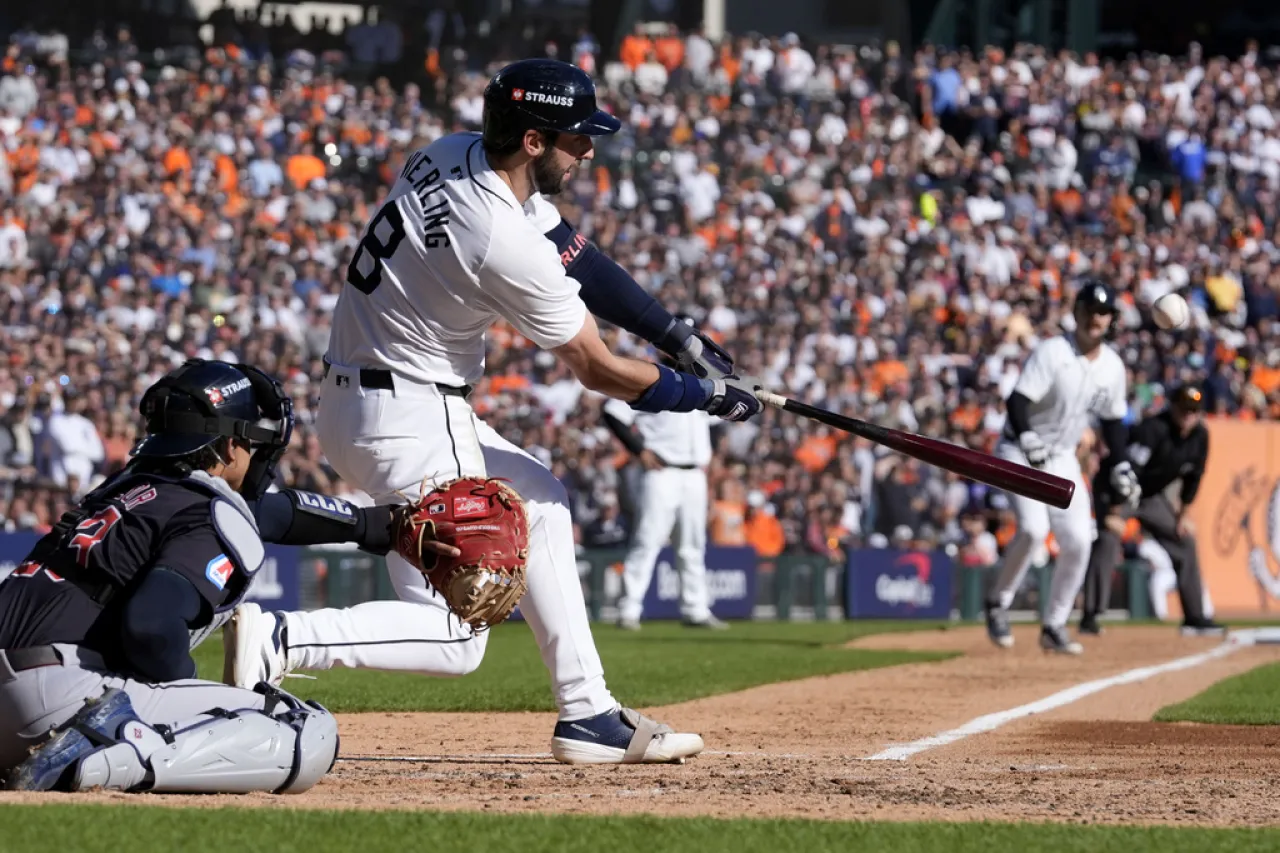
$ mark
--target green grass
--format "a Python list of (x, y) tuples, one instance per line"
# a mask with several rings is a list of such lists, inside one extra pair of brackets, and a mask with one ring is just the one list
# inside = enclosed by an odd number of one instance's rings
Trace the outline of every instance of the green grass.
[(0, 850), (4, 853), (114, 853), (136, 849), (187, 853), (241, 851), (332, 853), (402, 851), (516, 851), (520, 853), (598, 853), (602, 850), (713, 853), (720, 851), (803, 851), (807, 853), (866, 851), (976, 853), (1024, 853), (1037, 850), (1062, 853), (1271, 853), (1280, 847), (1280, 830), (1227, 830), (1011, 824), (848, 823), (792, 820), (735, 820), (414, 812), (322, 811), (279, 809), (183, 809), (138, 805), (132, 806), (60, 805), (0, 807)]
[(1280, 725), (1280, 662), (1264, 665), (1217, 683), (1187, 701), (1166, 707), (1157, 712), (1154, 719), (1161, 722), (1195, 722), (1221, 724)]
[[(684, 628), (677, 624), (648, 623), (640, 633), (625, 632), (608, 625), (593, 628), (611, 692), (628, 705), (649, 708), (781, 681), (950, 657), (946, 654), (844, 649), (839, 647), (857, 636), (900, 630), (937, 629), (937, 624), (902, 622), (793, 623), (735, 622), (730, 630), (713, 634)], [(314, 698), (334, 712), (386, 711), (554, 711), (548, 674), (527, 625), (507, 624), (493, 630), (481, 668), (465, 678), (445, 679), (412, 674), (336, 669), (313, 673), (318, 680), (287, 679), (284, 686), (304, 698)], [(222, 653), (220, 637), (213, 637), (196, 651), (201, 677), (221, 681)]]

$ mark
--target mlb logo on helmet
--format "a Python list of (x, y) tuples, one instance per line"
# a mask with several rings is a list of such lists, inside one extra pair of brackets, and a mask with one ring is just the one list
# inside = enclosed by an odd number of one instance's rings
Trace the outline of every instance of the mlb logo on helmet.
[(207, 564), (206, 571), (206, 578), (216, 587), (222, 591), (233, 574), (233, 564), (226, 555), (220, 554)]
[(511, 96), (512, 100), (516, 101), (520, 101), (524, 99), (525, 90), (518, 88), (512, 90)]

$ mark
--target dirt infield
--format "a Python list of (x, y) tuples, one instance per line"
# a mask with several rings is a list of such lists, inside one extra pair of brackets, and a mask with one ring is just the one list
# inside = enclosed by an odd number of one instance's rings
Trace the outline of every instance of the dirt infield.
[[(1090, 681), (1214, 650), (1221, 641), (1180, 638), (1172, 627), (1132, 628), (1089, 639), (1082, 658), (1047, 657), (1035, 645), (1035, 629), (1016, 627), (1017, 647), (1008, 652), (992, 648), (979, 629), (874, 636), (859, 642), (866, 647), (960, 650), (966, 654), (954, 660), (808, 679), (646, 711), (680, 729), (702, 732), (708, 751), (682, 767), (569, 768), (553, 763), (548, 753), (553, 714), (367, 714), (342, 717), (344, 759), (318, 788), (298, 797), (147, 797), (148, 801), (187, 805), (254, 804), (270, 807), (338, 807), (732, 816), (792, 816), (831, 819), (1059, 820), (1079, 822), (1261, 825), (1280, 823), (1274, 772), (1280, 753), (1280, 729), (1156, 724), (1147, 721), (1158, 708), (1193, 695), (1218, 680), (1280, 657), (1280, 646), (1249, 646), (1135, 683), (1110, 687), (1078, 701), (897, 760), (865, 760), (891, 746), (917, 741)], [(123, 795), (99, 794), (97, 800), (137, 800)], [(3, 795), (0, 803), (31, 799), (30, 795)], [(363, 756), (405, 760), (351, 760)]]

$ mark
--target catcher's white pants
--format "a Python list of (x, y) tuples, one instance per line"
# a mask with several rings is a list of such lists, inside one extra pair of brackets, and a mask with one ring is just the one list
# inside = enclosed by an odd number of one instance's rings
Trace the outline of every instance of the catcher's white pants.
[[(416, 499), (425, 477), (429, 485), (462, 476), (504, 477), (525, 501), (530, 525), (528, 592), (521, 603), (521, 613), (531, 627), (551, 677), (561, 719), (577, 719), (611, 711), (618, 705), (607, 689), (579, 580), (573, 528), (566, 490), (549, 469), (478, 419), (465, 399), (442, 394), (434, 385), (415, 385), (396, 377), (394, 390), (360, 388), (358, 371), (333, 364), (324, 382), (316, 423), (317, 434), (330, 465), (344, 480), (369, 494), (379, 504), (400, 502), (398, 491)], [(291, 668), (325, 669), (335, 666), (411, 671), (438, 676), (460, 676), (472, 672), (483, 659), (487, 633), (475, 635), (451, 614), (420, 573), (392, 551), (386, 563), (400, 602), (370, 602), (347, 608), (290, 613), (286, 616)]]
[[(1004, 610), (1009, 607), (1032, 561), (1033, 553), (1052, 531), (1059, 550), (1055, 561), (1044, 625), (1059, 628), (1064, 627), (1069, 619), (1073, 604), (1085, 578), (1091, 545), (1093, 524), (1090, 493), (1084, 482), (1077, 457), (1072, 451), (1051, 454), (1043, 470), (1076, 482), (1076, 488), (1071, 505), (1065, 511), (1022, 496), (1010, 495), (1017, 518), (1018, 531), (1006, 550), (1001, 573), (992, 592), (993, 597)], [(1001, 441), (996, 452), (1001, 458), (1026, 465), (1026, 459), (1019, 447)]]
[(681, 582), (681, 616), (688, 620), (703, 621), (711, 614), (706, 575), (705, 553), (707, 533), (708, 490), (705, 470), (669, 468), (646, 470), (642, 478), (639, 520), (633, 544), (624, 562), (623, 595), (619, 603), (619, 615), (626, 620), (639, 620), (642, 614), (644, 597), (651, 582), (657, 556), (676, 528), (676, 560)]

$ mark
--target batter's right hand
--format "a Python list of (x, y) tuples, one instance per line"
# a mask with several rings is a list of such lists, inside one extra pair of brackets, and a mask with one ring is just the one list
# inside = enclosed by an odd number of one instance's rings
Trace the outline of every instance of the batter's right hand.
[(761, 411), (762, 404), (755, 395), (755, 390), (761, 387), (753, 380), (732, 376), (719, 379), (702, 379), (704, 384), (710, 385), (710, 396), (702, 408), (709, 413), (727, 421), (746, 421)]
[(1026, 431), (1019, 436), (1019, 446), (1027, 460), (1028, 464), (1036, 468), (1041, 468), (1046, 464), (1048, 456), (1048, 450), (1044, 443), (1034, 431)]

